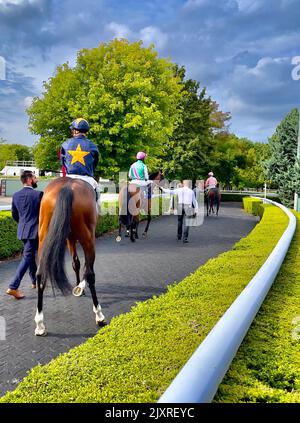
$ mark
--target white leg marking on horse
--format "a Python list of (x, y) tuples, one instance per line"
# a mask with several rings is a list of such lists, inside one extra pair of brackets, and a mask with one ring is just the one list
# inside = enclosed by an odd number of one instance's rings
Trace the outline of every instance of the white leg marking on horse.
[(38, 336), (42, 336), (46, 334), (45, 326), (43, 322), (44, 319), (43, 312), (39, 313), (38, 310), (36, 312), (35, 319), (34, 319), (36, 323), (35, 335)]
[(101, 310), (102, 310), (100, 304), (98, 304), (97, 309), (94, 305), (93, 308), (93, 310), (96, 315), (96, 323), (101, 322), (105, 320), (105, 316), (103, 314)]

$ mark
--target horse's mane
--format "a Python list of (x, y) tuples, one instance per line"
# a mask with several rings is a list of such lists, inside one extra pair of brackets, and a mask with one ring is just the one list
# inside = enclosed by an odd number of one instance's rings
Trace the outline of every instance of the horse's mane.
[(149, 180), (154, 180), (158, 175), (161, 171), (162, 170), (157, 170), (159, 171), (150, 174), (149, 176)]

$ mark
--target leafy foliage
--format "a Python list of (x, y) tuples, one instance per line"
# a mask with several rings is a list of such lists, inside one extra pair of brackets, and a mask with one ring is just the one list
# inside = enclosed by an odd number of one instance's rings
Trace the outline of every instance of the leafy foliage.
[(285, 206), (293, 206), (294, 191), (300, 193), (300, 162), (296, 159), (297, 155), (298, 134), (299, 126), (299, 112), (295, 107), (282, 121), (278, 126), (274, 134), (269, 141), (271, 153), (271, 158), (266, 162), (269, 178), (273, 180), (278, 185), (279, 191), (279, 196)]
[(211, 166), (217, 178), (225, 187), (230, 189), (235, 188), (242, 189), (246, 187), (251, 188), (262, 188), (266, 179), (266, 172), (264, 162), (269, 155), (269, 148), (268, 144), (253, 142), (244, 138), (239, 138), (233, 134), (226, 132), (219, 132), (214, 137), (214, 147), (211, 159)]
[(28, 110), (31, 131), (41, 137), (35, 149), (36, 162), (40, 168), (58, 168), (57, 151), (62, 142), (70, 136), (69, 123), (75, 118), (81, 116), (88, 120), (90, 124), (89, 138), (98, 145), (101, 156), (97, 170), (102, 176), (111, 178), (121, 170), (127, 171), (130, 165), (135, 159), (136, 151), (145, 150), (152, 156), (158, 155), (167, 139), (171, 136), (181, 111), (179, 105), (182, 87), (178, 76), (175, 75), (175, 66), (169, 61), (158, 57), (153, 47), (143, 48), (141, 42), (131, 43), (124, 40), (114, 40), (107, 44), (100, 44), (97, 48), (81, 50), (78, 54), (76, 67), (70, 68), (67, 63), (58, 67), (55, 76), (49, 79), (44, 85), (45, 90), (41, 98), (35, 98), (32, 105)]
[(22, 250), (23, 244), (17, 238), (17, 224), (13, 220), (9, 211), (2, 211), (0, 214), (0, 237), (1, 241), (0, 246), (0, 259), (10, 257), (17, 253), (18, 253)]
[(213, 132), (224, 128), (226, 120), (230, 119), (230, 114), (221, 112), (218, 108), (218, 104), (207, 97), (205, 88), (200, 89), (200, 85), (197, 81), (190, 79), (185, 80), (185, 68), (177, 68), (177, 73), (181, 79), (181, 83), (184, 87), (183, 94), (181, 101), (181, 107), (183, 111), (181, 120), (170, 139), (165, 144), (161, 158), (161, 166), (164, 172), (169, 179), (190, 179), (194, 180), (202, 178), (207, 174), (207, 170), (210, 166), (211, 159), (210, 158), (214, 147), (213, 142)]
[(18, 144), (8, 144), (5, 140), (1, 139), (0, 140), (0, 171), (5, 166), (7, 161), (12, 161), (21, 160), (28, 161), (33, 159), (31, 148), (24, 145)]

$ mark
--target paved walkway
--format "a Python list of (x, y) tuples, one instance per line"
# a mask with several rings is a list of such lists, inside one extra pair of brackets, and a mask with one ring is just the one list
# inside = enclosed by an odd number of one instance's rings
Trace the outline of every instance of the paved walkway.
[[(190, 244), (184, 244), (176, 241), (176, 216), (166, 216), (154, 220), (150, 227), (148, 240), (140, 240), (133, 244), (126, 238), (119, 244), (115, 243), (115, 234), (108, 234), (97, 240), (97, 256), (95, 268), (98, 297), (108, 322), (115, 316), (129, 311), (136, 301), (142, 301), (166, 291), (167, 285), (175, 281), (180, 281), (212, 257), (230, 249), (240, 238), (246, 236), (256, 224), (256, 218), (245, 213), (239, 203), (224, 203), (220, 211), (220, 216), (206, 218), (203, 226), (190, 229)], [(13, 390), (30, 369), (38, 363), (45, 364), (58, 355), (83, 342), (97, 333), (89, 290), (86, 296), (79, 298), (72, 296), (65, 298), (58, 294), (54, 299), (50, 286), (46, 289), (44, 305), (45, 321), (48, 337), (34, 337), (35, 324), (33, 320), (36, 308), (36, 291), (31, 290), (28, 275), (22, 282), (21, 287), (27, 298), (18, 301), (5, 294), (5, 290), (16, 269), (18, 259), (0, 263), (0, 315), (6, 320), (6, 340), (0, 340), (0, 396), (8, 390)], [(75, 280), (68, 257), (67, 266), (70, 280)], [(145, 223), (141, 223), (140, 233)]]

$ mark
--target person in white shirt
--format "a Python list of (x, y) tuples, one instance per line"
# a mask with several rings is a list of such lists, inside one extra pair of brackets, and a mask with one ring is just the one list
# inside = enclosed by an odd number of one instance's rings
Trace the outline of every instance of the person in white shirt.
[(190, 181), (186, 180), (182, 180), (182, 187), (174, 189), (169, 189), (161, 188), (163, 192), (172, 194), (177, 195), (178, 199), (178, 216), (177, 237), (178, 241), (182, 239), (182, 232), (183, 234), (183, 242), (186, 243), (188, 242), (189, 228), (186, 219), (193, 216), (198, 208), (198, 204), (195, 195), (194, 191), (188, 186)]

